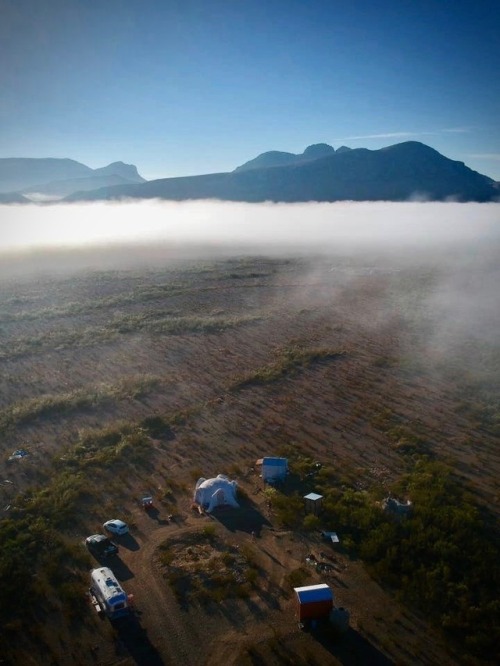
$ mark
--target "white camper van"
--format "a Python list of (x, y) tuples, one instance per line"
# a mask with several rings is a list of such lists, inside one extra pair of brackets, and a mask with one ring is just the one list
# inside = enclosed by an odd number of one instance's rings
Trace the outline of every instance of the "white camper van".
[(107, 567), (102, 567), (91, 571), (91, 591), (98, 601), (102, 609), (107, 616), (111, 618), (116, 618), (128, 614), (130, 610), (128, 603), (128, 597), (111, 570)]

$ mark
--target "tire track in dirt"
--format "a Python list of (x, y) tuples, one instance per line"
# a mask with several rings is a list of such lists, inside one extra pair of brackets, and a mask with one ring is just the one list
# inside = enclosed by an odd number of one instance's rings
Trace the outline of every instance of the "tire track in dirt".
[(198, 661), (199, 649), (198, 642), (193, 640), (188, 615), (181, 617), (179, 605), (167, 582), (163, 578), (155, 559), (157, 549), (165, 540), (195, 531), (198, 526), (188, 526), (175, 529), (171, 525), (156, 528), (143, 540), (137, 538), (140, 548), (135, 551), (129, 551), (123, 560), (135, 575), (127, 584), (127, 590), (134, 595), (134, 604), (141, 623), (147, 631), (150, 641), (159, 652), (165, 664), (193, 666), (202, 662)]

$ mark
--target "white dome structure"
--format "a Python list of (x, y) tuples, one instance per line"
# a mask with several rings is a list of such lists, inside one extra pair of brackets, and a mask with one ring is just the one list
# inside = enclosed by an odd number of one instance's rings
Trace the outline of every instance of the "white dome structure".
[(194, 502), (209, 513), (214, 509), (221, 506), (228, 506), (237, 507), (239, 506), (236, 500), (236, 495), (237, 485), (236, 481), (230, 481), (224, 474), (219, 474), (217, 477), (209, 479), (200, 478), (196, 484), (194, 496)]

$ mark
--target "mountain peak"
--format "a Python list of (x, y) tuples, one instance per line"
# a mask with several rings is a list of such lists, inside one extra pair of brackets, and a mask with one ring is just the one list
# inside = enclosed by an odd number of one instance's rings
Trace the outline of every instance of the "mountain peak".
[(325, 143), (311, 144), (301, 154), (279, 151), (268, 151), (260, 154), (255, 158), (236, 168), (234, 172), (256, 169), (283, 166), (293, 165), (321, 158), (327, 156), (333, 155), (335, 151), (333, 147)]
[(117, 161), (99, 169), (93, 169), (77, 161), (67, 158), (0, 158), (0, 192), (6, 193), (37, 194), (48, 195), (53, 198), (63, 197), (74, 192), (93, 189), (106, 186), (130, 183), (142, 183), (146, 181), (138, 174), (136, 166)]
[(144, 182), (144, 179), (139, 174), (135, 165), (131, 164), (127, 164), (121, 161), (116, 161), (104, 167), (100, 168), (94, 170), (94, 175), (116, 175), (135, 182)]
[(313, 159), (318, 158), (335, 153), (335, 149), (328, 144), (324, 143), (319, 143), (310, 145), (305, 149), (302, 155), (309, 159)]

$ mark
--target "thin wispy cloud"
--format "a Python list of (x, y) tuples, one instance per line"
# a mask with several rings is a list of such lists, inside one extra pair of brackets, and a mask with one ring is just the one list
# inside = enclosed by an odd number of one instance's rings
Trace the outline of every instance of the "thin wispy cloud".
[(335, 139), (337, 140), (335, 141), (354, 140), (376, 139), (383, 138), (399, 138), (411, 136), (417, 136), (421, 134), (430, 134), (428, 133), (419, 133), (400, 131), (398, 132), (392, 132), (373, 134), (361, 135), (349, 136)]
[(441, 130), (440, 131), (444, 133), (468, 133), (472, 130), (471, 129), (470, 127), (458, 127), (454, 128), (445, 128)]
[(466, 133), (471, 131), (470, 128), (464, 127), (459, 127), (453, 128), (445, 128), (438, 130), (432, 130), (415, 132), (407, 131), (400, 131), (359, 135), (349, 136), (335, 139), (335, 141), (356, 140), (373, 140), (387, 138), (400, 138), (426, 136), (436, 136), (442, 133)]

